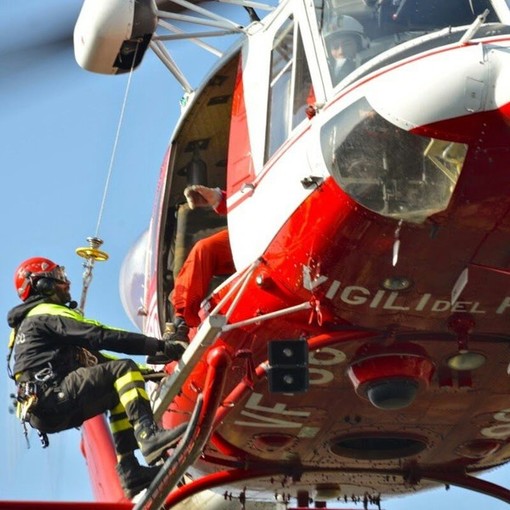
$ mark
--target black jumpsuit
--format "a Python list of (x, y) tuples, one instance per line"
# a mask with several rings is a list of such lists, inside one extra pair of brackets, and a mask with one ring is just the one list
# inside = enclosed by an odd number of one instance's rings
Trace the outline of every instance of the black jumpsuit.
[(46, 302), (39, 297), (30, 299), (9, 311), (8, 322), (14, 331), (14, 377), (18, 383), (34, 381), (38, 388), (38, 400), (30, 414), (30, 424), (41, 432), (52, 433), (79, 426), (86, 420), (110, 410), (110, 426), (117, 452), (122, 455), (137, 448), (132, 426), (142, 417), (152, 417), (149, 400), (142, 375), (136, 363), (130, 359), (113, 359), (98, 351), (102, 349), (134, 355), (154, 354), (161, 349), (163, 342), (155, 338), (105, 326), (96, 321), (86, 319), (77, 311), (65, 306)]

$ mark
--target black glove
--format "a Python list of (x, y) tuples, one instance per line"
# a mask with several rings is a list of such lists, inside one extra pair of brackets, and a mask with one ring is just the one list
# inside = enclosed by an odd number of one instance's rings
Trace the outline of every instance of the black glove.
[(189, 342), (188, 334), (189, 328), (182, 317), (176, 317), (173, 324), (169, 323), (162, 337), (162, 340), (158, 340), (158, 352), (147, 357), (147, 363), (152, 364), (165, 364), (170, 362), (179, 360), (187, 347)]
[(176, 361), (180, 359), (188, 345), (186, 342), (177, 340), (164, 340), (164, 347), (163, 351), (170, 361)]
[(170, 340), (175, 341), (189, 342), (188, 334), (189, 332), (189, 327), (181, 316), (176, 316), (173, 323), (167, 323), (167, 326), (163, 334), (162, 339), (166, 341)]

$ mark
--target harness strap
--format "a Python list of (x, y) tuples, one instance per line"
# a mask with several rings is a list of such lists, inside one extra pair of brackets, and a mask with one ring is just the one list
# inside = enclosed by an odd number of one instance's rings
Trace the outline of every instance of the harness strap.
[(15, 379), (10, 365), (11, 360), (13, 352), (15, 342), (15, 338), (17, 333), (17, 329), (11, 329), (8, 345), (7, 362), (7, 372), (9, 377), (14, 380)]
[[(28, 371), (20, 374), (16, 374), (18, 389), (16, 397), (17, 403), (16, 414), (22, 425), (28, 449), (30, 445), (28, 438), (28, 432), (27, 423), (30, 423), (31, 412), (36, 405), (40, 394), (53, 386), (57, 383), (57, 378), (50, 364), (36, 372)], [(49, 440), (47, 434), (30, 425), (36, 430), (41, 442), (43, 448), (49, 447)]]

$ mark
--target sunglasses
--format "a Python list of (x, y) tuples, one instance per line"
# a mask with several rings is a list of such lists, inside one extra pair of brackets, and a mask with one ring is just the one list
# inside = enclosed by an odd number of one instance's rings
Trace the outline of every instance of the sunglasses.
[(58, 266), (51, 271), (50, 271), (45, 274), (44, 277), (50, 278), (57, 282), (58, 283), (62, 284), (66, 284), (70, 283), (70, 280), (69, 280), (65, 271), (65, 267), (63, 266)]

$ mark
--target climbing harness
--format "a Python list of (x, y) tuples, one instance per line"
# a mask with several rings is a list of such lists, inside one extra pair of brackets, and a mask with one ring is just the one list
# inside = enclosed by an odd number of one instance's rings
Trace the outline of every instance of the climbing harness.
[[(37, 404), (39, 387), (36, 382), (28, 381), (30, 382), (19, 383), (17, 394), (15, 397), (17, 401), (16, 414), (22, 425), (25, 439), (27, 444), (27, 448), (30, 448), (30, 443), (28, 437), (28, 430), (27, 423), (30, 423), (30, 418), (33, 407)], [(35, 428), (40, 439), (43, 448), (49, 447), (49, 440), (47, 434)]]
[[(31, 413), (38, 401), (39, 391), (43, 390), (48, 387), (51, 381), (56, 378), (51, 366), (47, 366), (33, 375), (33, 380), (22, 382), (17, 382), (17, 393), (9, 395), (16, 401), (16, 415), (20, 422), (23, 428), (23, 433), (27, 444), (27, 448), (30, 448), (30, 443), (28, 437), (28, 430), (27, 423), (30, 423)], [(13, 374), (10, 366), (10, 362), (12, 355), (16, 330), (12, 330), (9, 345), (9, 349), (7, 357), (7, 369), (9, 377), (15, 381), (17, 381)], [(43, 448), (49, 447), (49, 440), (47, 434), (35, 428), (40, 439)]]

